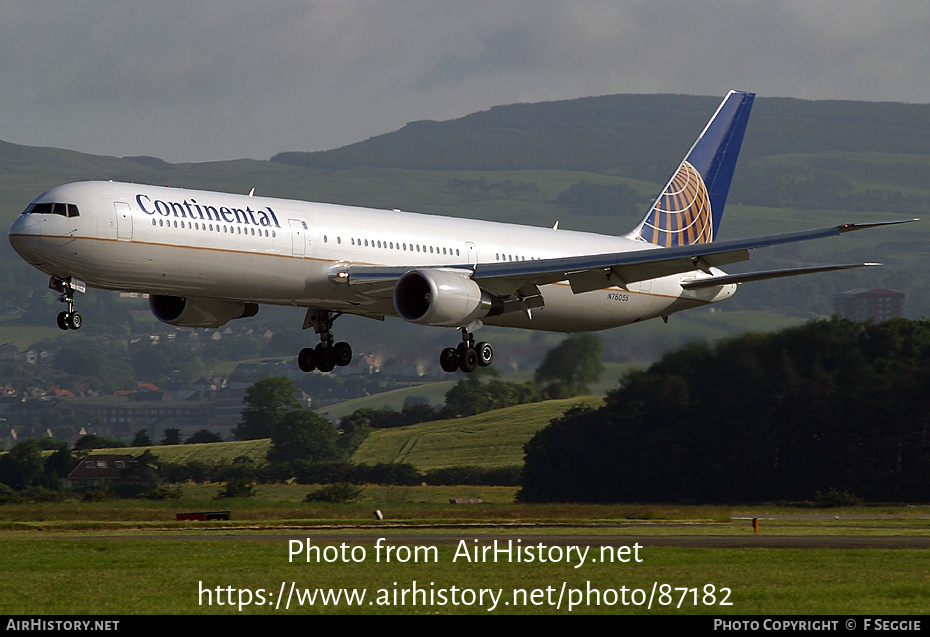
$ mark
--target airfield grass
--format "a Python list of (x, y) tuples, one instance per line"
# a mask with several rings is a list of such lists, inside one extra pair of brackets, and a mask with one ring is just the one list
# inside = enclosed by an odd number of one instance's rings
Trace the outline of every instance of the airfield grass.
[[(553, 601), (564, 583), (570, 589), (643, 589), (647, 597), (655, 584), (694, 589), (677, 609), (681, 590), (648, 608), (624, 604), (579, 605), (573, 613), (796, 614), (925, 613), (930, 601), (930, 568), (925, 551), (909, 549), (728, 549), (643, 547), (640, 563), (601, 562), (598, 537), (615, 544), (624, 537), (681, 535), (752, 536), (750, 521), (734, 518), (731, 507), (646, 504), (514, 504), (515, 487), (365, 487), (361, 501), (347, 504), (303, 503), (313, 485), (261, 485), (255, 498), (213, 499), (220, 485), (185, 485), (180, 500), (154, 502), (123, 500), (0, 506), (0, 531), (5, 550), (0, 553), (0, 614), (155, 614), (394, 613), (487, 614), (487, 605), (450, 605), (376, 604), (380, 589), (426, 588), (491, 588), (504, 590), (496, 613), (567, 613), (566, 609), (514, 599), (514, 589), (543, 589), (554, 587)], [(829, 510), (830, 516), (763, 519), (761, 533), (773, 535), (928, 535), (930, 507), (888, 506)], [(598, 562), (548, 563), (474, 562), (455, 557), (459, 538), (469, 546), (482, 546), (501, 536), (519, 539), (524, 547), (550, 541), (538, 534), (562, 536), (567, 543), (580, 534)], [(299, 588), (365, 588), (367, 599), (361, 607), (345, 604), (274, 608), (282, 582)], [(361, 562), (287, 560), (291, 538), (321, 546), (345, 544), (366, 549)], [(438, 545), (437, 562), (375, 561), (374, 540), (387, 535), (391, 544)], [(199, 590), (222, 588), (264, 590), (266, 606), (207, 605)], [(231, 510), (230, 521), (176, 522), (177, 511)], [(716, 602), (729, 587), (732, 606), (704, 605), (706, 585), (713, 585)], [(761, 513), (823, 513), (769, 505), (753, 508)], [(456, 497), (481, 498), (481, 504), (450, 504)], [(383, 510), (386, 519), (375, 520), (375, 508)], [(318, 534), (338, 534), (339, 540), (322, 538)], [(898, 516), (875, 521), (885, 513)]]
[[(307, 494), (318, 489), (317, 485), (279, 484), (257, 486), (255, 497), (216, 499), (220, 484), (182, 485), (181, 498), (161, 501), (117, 499), (93, 502), (71, 499), (59, 502), (0, 505), (0, 530), (26, 530), (47, 531), (84, 529), (173, 528), (190, 528), (190, 523), (174, 521), (178, 512), (230, 510), (231, 521), (206, 523), (206, 528), (230, 528), (259, 525), (272, 527), (347, 524), (367, 526), (388, 524), (404, 526), (469, 523), (478, 524), (565, 524), (583, 521), (590, 523), (613, 523), (631, 521), (683, 520), (722, 523), (730, 520), (730, 508), (680, 505), (528, 504), (514, 503), (517, 487), (477, 486), (364, 486), (362, 497), (355, 502), (339, 504), (303, 502)], [(480, 500), (480, 503), (452, 504), (453, 499)], [(381, 510), (385, 521), (379, 522), (372, 513)]]
[[(393, 590), (410, 589), (415, 581), (420, 589), (475, 589), (490, 588), (503, 591), (495, 614), (534, 613), (567, 613), (567, 595), (560, 608), (554, 607), (562, 586), (578, 590), (576, 613), (643, 614), (924, 614), (930, 602), (930, 573), (923, 550), (716, 549), (649, 547), (640, 550), (641, 563), (612, 563), (600, 560), (600, 550), (594, 545), (589, 552), (598, 562), (548, 563), (469, 562), (455, 557), (456, 546), (439, 545), (434, 562), (376, 562), (372, 534), (346, 543), (366, 548), (362, 562), (307, 563), (305, 555), (289, 563), (289, 539), (305, 540), (305, 536), (225, 538), (219, 535), (208, 539), (149, 539), (85, 537), (8, 537), (0, 559), (1, 614), (325, 614), (488, 614), (489, 604), (455, 605), (394, 603)], [(298, 590), (330, 587), (366, 589), (364, 604), (308, 605), (286, 607), (286, 598), (275, 608), (279, 590), (293, 583)], [(217, 604), (216, 588), (263, 590), (266, 605), (229, 606)], [(641, 589), (640, 606), (608, 601), (606, 590), (620, 591), (624, 586), (631, 602), (634, 589)], [(696, 589), (696, 593), (668, 590), (672, 597), (655, 596), (651, 610), (644, 605), (654, 585)], [(514, 595), (514, 591), (553, 588), (553, 594), (541, 593), (534, 603)], [(601, 604), (583, 594), (590, 588), (602, 591)], [(532, 536), (514, 531), (525, 547), (533, 544)], [(387, 590), (389, 605), (378, 605), (379, 589)], [(210, 597), (199, 593), (203, 589), (213, 589)], [(395, 534), (390, 543), (404, 543)]]
[[(169, 500), (117, 499), (87, 502), (76, 497), (59, 502), (0, 504), (0, 531), (65, 531), (89, 529), (148, 530), (273, 528), (298, 527), (419, 527), (465, 525), (494, 528), (498, 525), (534, 526), (590, 526), (590, 532), (602, 525), (613, 533), (667, 533), (671, 525), (680, 526), (687, 534), (743, 535), (751, 532), (751, 521), (732, 518), (747, 515), (728, 506), (671, 504), (515, 503), (518, 487), (484, 486), (363, 486), (361, 498), (350, 503), (304, 502), (307, 494), (321, 487), (317, 485), (285, 484), (257, 485), (254, 498), (217, 498), (221, 484), (188, 484), (181, 486), (181, 498)], [(873, 535), (887, 534), (922, 535), (930, 534), (930, 507), (893, 505), (829, 509), (827, 518), (809, 515), (823, 512), (815, 509), (772, 505), (752, 507), (753, 515), (760, 516), (763, 534), (821, 535), (838, 534)], [(176, 522), (176, 513), (194, 511), (230, 511), (230, 520), (201, 523)], [(377, 520), (373, 511), (381, 510), (384, 520)], [(791, 519), (764, 517), (794, 514)], [(471, 500), (464, 504), (451, 502), (457, 500)]]

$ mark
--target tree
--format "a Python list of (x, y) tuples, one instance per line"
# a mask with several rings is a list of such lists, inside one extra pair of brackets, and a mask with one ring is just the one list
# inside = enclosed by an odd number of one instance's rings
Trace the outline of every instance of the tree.
[(538, 386), (533, 382), (519, 384), (502, 381), (492, 373), (483, 375), (492, 376), (484, 383), (478, 374), (469, 375), (450, 388), (445, 395), (445, 405), (437, 416), (448, 418), (468, 416), (496, 409), (537, 401), (542, 399)]
[(235, 479), (227, 482), (224, 487), (220, 489), (216, 496), (217, 499), (230, 498), (237, 498), (254, 497), (256, 493), (255, 485), (251, 481), (243, 479)]
[(369, 419), (363, 414), (359, 414), (360, 410), (356, 410), (353, 414), (345, 416), (339, 420), (339, 429), (341, 433), (338, 435), (337, 444), (347, 457), (353, 454), (372, 431)]
[(168, 428), (163, 431), (163, 436), (161, 440), (161, 445), (176, 445), (181, 444), (181, 436), (180, 429), (176, 428)]
[(18, 443), (7, 453), (0, 457), (0, 483), (6, 484), (16, 490), (21, 490), (32, 484), (39, 484), (44, 474), (45, 468), (40, 445), (37, 439), (29, 439)]
[(143, 429), (136, 432), (130, 446), (136, 447), (149, 446), (153, 444), (147, 430)]
[(106, 393), (135, 386), (135, 376), (133, 368), (125, 359), (125, 354), (114, 347), (107, 347), (100, 344), (77, 344), (63, 347), (57, 352), (53, 364), (54, 369), (64, 372), (74, 377), (82, 378), (93, 388)]
[(267, 456), (269, 462), (276, 463), (291, 462), (297, 460), (325, 461), (341, 459), (342, 455), (338, 446), (336, 429), (328, 420), (309, 410), (303, 409), (287, 412), (274, 429), (271, 436), (271, 447)]
[(535, 380), (540, 384), (545, 386), (546, 393), (553, 398), (564, 398), (589, 393), (588, 385), (598, 381), (603, 371), (601, 360), (602, 344), (597, 336), (590, 334), (581, 334), (567, 339), (548, 352), (545, 358), (535, 372)]
[(346, 503), (359, 499), (363, 493), (363, 489), (352, 484), (343, 482), (328, 485), (307, 494), (304, 501), (309, 502)]
[(272, 437), (275, 429), (287, 413), (302, 409), (299, 390), (290, 378), (283, 377), (272, 377), (257, 382), (246, 391), (245, 402), (246, 406), (243, 410), (241, 423), (233, 431), (235, 440), (248, 440)]
[(38, 439), (39, 447), (46, 451), (52, 450), (52, 454), (46, 456), (44, 460), (44, 475), (40, 485), (52, 489), (62, 489), (60, 479), (66, 477), (75, 464), (68, 443), (52, 438)]
[(87, 450), (103, 448), (116, 448), (125, 446), (120, 441), (109, 437), (93, 434), (88, 434), (81, 437), (74, 445), (73, 450)]
[(210, 432), (208, 429), (200, 429), (185, 440), (185, 444), (196, 444), (220, 442), (224, 441), (219, 433)]

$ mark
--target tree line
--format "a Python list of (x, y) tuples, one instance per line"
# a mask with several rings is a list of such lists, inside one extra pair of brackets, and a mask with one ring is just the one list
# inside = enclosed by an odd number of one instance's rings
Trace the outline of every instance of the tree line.
[(712, 345), (696, 343), (668, 354), (648, 369), (628, 373), (599, 409), (576, 409), (555, 420), (527, 443), (520, 498), (524, 501), (650, 502), (663, 501), (717, 503), (772, 501), (810, 501), (832, 492), (873, 501), (930, 502), (930, 395), (925, 391), (930, 381), (930, 321), (893, 320), (873, 325), (834, 318), (771, 334), (748, 334)]

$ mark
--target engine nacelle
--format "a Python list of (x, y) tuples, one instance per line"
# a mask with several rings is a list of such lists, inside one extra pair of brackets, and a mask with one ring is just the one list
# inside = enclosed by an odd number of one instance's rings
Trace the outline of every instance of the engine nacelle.
[(225, 324), (230, 320), (255, 316), (258, 311), (258, 305), (254, 303), (246, 303), (213, 299), (156, 295), (149, 295), (149, 303), (152, 313), (161, 321), (175, 326), (213, 328), (219, 327)]
[(423, 269), (407, 272), (395, 284), (393, 299), (395, 308), (400, 316), (408, 321), (424, 325), (454, 327), (463, 327), (480, 318), (497, 315), (503, 311), (503, 301), (482, 290), (473, 280), (459, 273), (441, 270)]

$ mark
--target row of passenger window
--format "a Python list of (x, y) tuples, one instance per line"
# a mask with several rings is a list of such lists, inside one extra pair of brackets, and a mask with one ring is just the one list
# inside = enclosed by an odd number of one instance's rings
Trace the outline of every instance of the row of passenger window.
[(248, 235), (255, 236), (276, 237), (275, 231), (261, 228), (257, 229), (253, 227), (248, 227), (244, 229), (240, 226), (233, 228), (225, 225), (208, 223), (172, 220), (156, 219), (152, 218), (152, 226), (170, 227), (186, 229), (221, 232), (232, 234)]
[[(400, 242), (351, 238), (351, 245), (393, 250), (417, 252), (449, 256), (460, 256), (460, 248), (451, 248), (436, 246), (429, 246), (422, 244), (411, 244)], [(183, 229), (206, 230), (220, 232), (233, 233), (233, 229), (225, 225), (173, 220), (152, 219), (152, 225), (165, 226), (179, 228)], [(499, 261), (525, 261), (527, 257), (508, 254), (495, 253), (495, 259)], [(254, 227), (245, 228), (244, 232), (242, 226), (235, 226), (236, 234), (257, 235)], [(276, 231), (258, 228), (257, 236), (276, 237)], [(328, 244), (328, 235), (323, 235), (323, 242)], [(75, 206), (67, 204), (76, 211), (73, 216), (77, 216), (77, 210)], [(336, 243), (341, 244), (341, 237), (336, 237)], [(536, 260), (532, 256), (530, 260)]]
[[(425, 253), (450, 256), (461, 256), (459, 248), (451, 248), (435, 246), (429, 246), (421, 244), (409, 244), (401, 242), (363, 239), (359, 238), (350, 238), (351, 245), (377, 248)], [(510, 254), (495, 253), (495, 260), (500, 261), (526, 261), (527, 257)], [(323, 239), (324, 243), (328, 243), (328, 236), (323, 234)], [(336, 237), (337, 244), (341, 244), (341, 237)], [(536, 260), (533, 256), (529, 260)]]
[[(450, 256), (460, 256), (460, 248), (452, 248), (411, 243), (364, 239), (358, 238), (350, 238), (351, 245), (355, 246), (404, 251), (416, 252)], [(324, 234), (323, 239), (324, 243), (328, 243), (328, 236)], [(337, 244), (341, 244), (341, 237), (336, 237)]]
[[(520, 256), (508, 254), (495, 253), (495, 260), (500, 261), (526, 261), (526, 256)], [(533, 257), (530, 257), (530, 260), (537, 260)]]
[(55, 203), (47, 202), (43, 203), (33, 203), (28, 206), (22, 214), (56, 214), (65, 217), (75, 217), (79, 216), (79, 212), (78, 207), (74, 204), (53, 202)]

